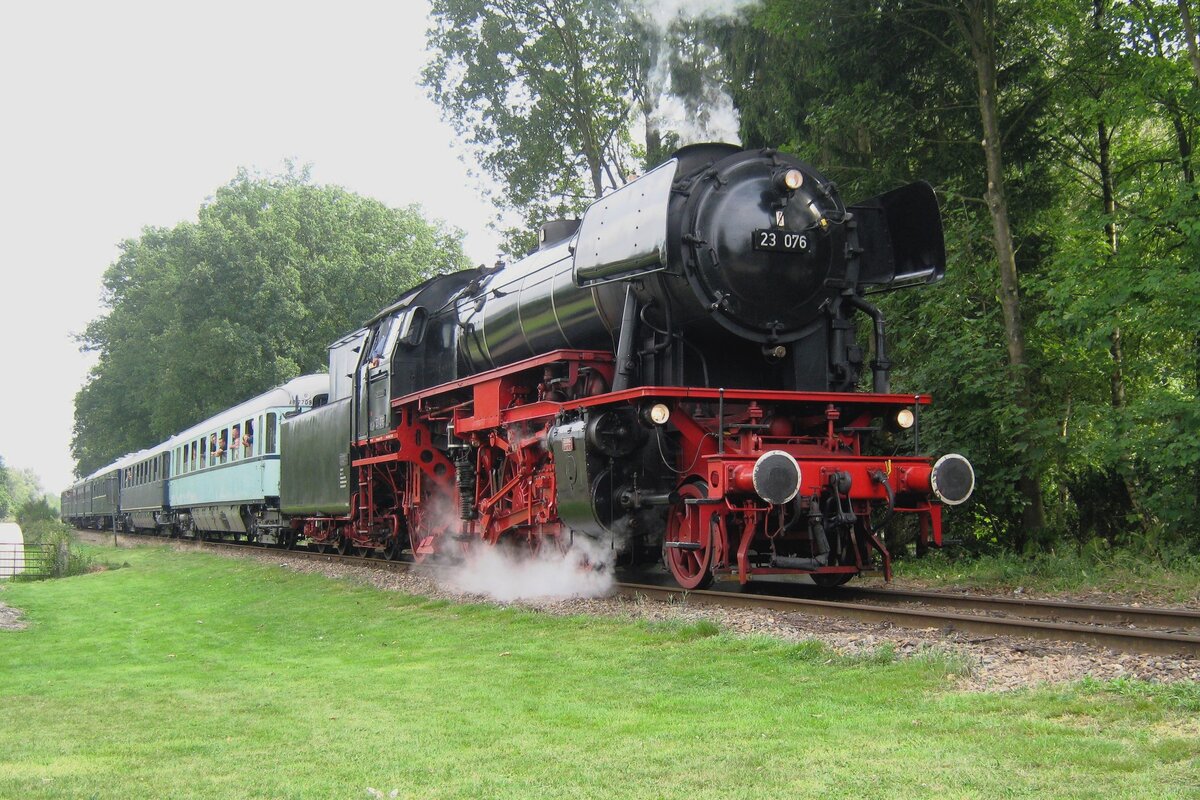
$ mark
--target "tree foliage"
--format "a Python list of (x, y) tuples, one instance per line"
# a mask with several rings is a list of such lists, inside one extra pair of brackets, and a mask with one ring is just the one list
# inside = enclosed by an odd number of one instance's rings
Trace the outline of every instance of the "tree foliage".
[(0, 455), (0, 520), (4, 520), (8, 517), (12, 503), (11, 497), (8, 487), (8, 469), (5, 464), (3, 457)]
[(196, 421), (298, 375), (326, 369), (326, 348), (334, 339), (372, 315), (403, 290), (430, 275), (464, 267), (460, 233), (426, 221), (417, 207), (394, 209), (336, 187), (312, 185), (304, 174), (265, 176), (242, 172), (199, 209), (198, 219), (169, 228), (146, 228), (140, 237), (122, 242), (120, 255), (103, 276), (107, 313), (89, 324), (81, 338), (84, 349), (98, 352), (99, 360), (77, 397), (72, 448), (80, 474), (87, 474), (123, 454), (159, 442)]
[(23, 507), (32, 502), (39, 502), (46, 498), (46, 502), (54, 509), (58, 504), (58, 498), (46, 496), (37, 474), (31, 469), (18, 469), (6, 465), (4, 459), (0, 456), (0, 520), (19, 515)]
[[(916, 178), (931, 181), (942, 195), (950, 268), (942, 286), (884, 297), (895, 344), (898, 386), (934, 393), (938, 408), (928, 416), (929, 444), (961, 450), (975, 462), (981, 483), (974, 503), (950, 515), (958, 530), (1014, 547), (1045, 545), (1059, 535), (1116, 541), (1133, 536), (1192, 540), (1200, 518), (1200, 403), (1200, 281), (1193, 151), (1200, 104), (1200, 57), (1185, 20), (1186, 0), (1138, 0), (1117, 6), (1106, 0), (1055, 0), (1034, 4), (980, 0), (823, 3), (767, 0), (747, 20), (726, 30), (724, 50), (747, 145), (779, 146), (806, 154), (856, 199)], [(1002, 312), (1007, 287), (996, 268), (998, 232), (985, 201), (998, 182), (987, 166), (989, 139), (1000, 146), (1026, 347), (1023, 368), (1012, 359), (1011, 323)], [(977, 44), (963, 35), (980, 9), (994, 32), (996, 136), (984, 134)], [(1018, 488), (1030, 477), (1047, 501), (1050, 533), (1037, 536), (1021, 518), (1030, 496)]]
[(680, 145), (712, 140), (717, 130), (723, 138), (736, 137), (736, 114), (726, 90), (722, 56), (722, 15), (750, 0), (676, 7), (677, 14), (666, 14), (661, 4), (639, 0), (433, 0), (427, 40), (431, 57), (422, 77), (425, 85), (486, 175), (497, 182), (492, 194), (502, 209), (497, 218), (504, 221), (505, 211), (516, 212), (523, 226), (505, 229), (507, 251), (520, 254), (535, 242), (532, 232), (544, 221), (576, 214), (601, 194), (625, 184), (633, 175), (660, 164)]
[[(713, 113), (713, 86), (730, 91), (744, 144), (798, 152), (830, 175), (853, 201), (916, 179), (932, 182), (942, 201), (950, 267), (943, 285), (881, 298), (891, 326), (899, 389), (934, 393), (938, 407), (928, 415), (925, 441), (936, 449), (958, 449), (974, 461), (980, 480), (975, 502), (948, 514), (954, 530), (980, 543), (1020, 548), (1048, 546), (1061, 538), (1200, 542), (1200, 341), (1200, 228), (1194, 152), (1200, 115), (1200, 43), (1192, 0), (882, 0), (761, 0), (741, 17), (675, 21), (662, 36), (635, 0), (435, 0), (427, 85), (503, 187), (499, 200), (534, 221), (621, 181), (630, 156), (657, 162), (668, 143), (694, 141), (679, 122), (662, 122), (672, 93), (682, 94), (685, 119)], [(584, 141), (597, 129), (622, 150), (589, 149)], [(629, 126), (639, 116), (646, 135), (642, 144)]]
[(629, 131), (632, 91), (644, 66), (637, 37), (627, 35), (634, 21), (617, 0), (433, 0), (428, 40), (432, 58), (424, 72), (424, 83), (488, 174), (500, 180), (499, 201), (535, 222), (576, 212), (607, 189), (624, 184), (635, 163)]

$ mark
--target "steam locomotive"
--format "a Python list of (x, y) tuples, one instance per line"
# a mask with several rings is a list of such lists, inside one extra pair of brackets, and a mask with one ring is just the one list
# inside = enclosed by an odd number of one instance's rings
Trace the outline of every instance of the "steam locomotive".
[[(804, 573), (821, 585), (837, 585), (866, 570), (891, 573), (891, 557), (879, 533), (885, 517), (915, 514), (920, 546), (941, 545), (941, 507), (967, 501), (976, 479), (968, 460), (953, 453), (934, 460), (919, 454), (920, 412), (929, 396), (891, 393), (883, 314), (865, 298), (869, 293), (937, 282), (946, 268), (940, 216), (932, 188), (920, 182), (847, 207), (833, 184), (805, 162), (776, 151), (704, 143), (684, 148), (660, 166), (592, 204), (579, 220), (544, 225), (537, 250), (513, 263), (437, 276), (410, 290), (361, 328), (330, 346), (328, 391), (279, 416), (277, 497), (261, 484), (242, 501), (223, 500), (220, 515), (202, 503), (176, 509), (167, 491), (148, 525), (403, 557), (453, 557), (477, 543), (526, 549), (565, 548), (583, 536), (632, 563), (663, 560), (683, 588), (702, 588), (721, 575), (747, 581), (765, 574)], [(163, 480), (195, 464), (195, 442), (164, 443)], [(869, 322), (862, 343), (856, 329), (861, 318)]]

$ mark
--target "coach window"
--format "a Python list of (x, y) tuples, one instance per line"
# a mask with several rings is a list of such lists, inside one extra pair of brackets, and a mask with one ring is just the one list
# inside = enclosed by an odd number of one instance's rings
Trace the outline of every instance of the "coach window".
[(191, 442), (191, 447), (190, 468), (193, 470), (197, 469), (197, 459), (198, 445), (196, 441)]
[(243, 422), (242, 443), (242, 448), (244, 457), (251, 457), (254, 453), (254, 435), (253, 419), (248, 419)]
[[(255, 443), (255, 451), (256, 455), (262, 455), (265, 448), (265, 441), (259, 441)], [(264, 415), (259, 415), (257, 422), (257, 430), (261, 432), (265, 431), (264, 424)]]
[(276, 427), (277, 417), (276, 413), (268, 413), (266, 420), (266, 452), (273, 455), (276, 451), (276, 443), (277, 431)]

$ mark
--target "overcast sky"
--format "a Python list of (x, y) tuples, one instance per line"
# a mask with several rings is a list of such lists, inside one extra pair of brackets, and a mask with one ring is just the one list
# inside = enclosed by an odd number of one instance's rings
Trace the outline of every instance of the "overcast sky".
[(2, 301), (0, 305), (0, 452), (9, 467), (32, 468), (54, 494), (70, 484), (73, 465), (69, 452), (74, 398), (91, 363), (72, 338), (100, 311), (100, 279), (123, 239), (138, 236), (144, 225), (169, 226), (195, 217), (200, 204), (244, 166), (279, 171), (285, 158), (312, 164), (314, 181), (339, 185), (394, 206), (422, 203), (428, 216), (443, 219), (467, 231), (466, 250), (474, 261), (491, 263), (497, 239), (485, 228), (491, 216), (451, 143), (454, 137), (416, 81), (424, 60), (425, 0), (302, 2), (210, 0), (204, 3), (142, 2), (63, 3), (50, 1), (0, 4), (0, 237)]

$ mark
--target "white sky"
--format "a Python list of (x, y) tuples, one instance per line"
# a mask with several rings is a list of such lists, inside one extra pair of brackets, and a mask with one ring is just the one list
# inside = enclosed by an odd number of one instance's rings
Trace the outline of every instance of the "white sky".
[(428, 216), (443, 219), (467, 231), (466, 251), (476, 263), (493, 261), (497, 238), (485, 227), (492, 215), (452, 145), (455, 137), (416, 83), (424, 58), (425, 0), (343, 0), (337, 3), (209, 0), (203, 3), (110, 1), (92, 4), (48, 1), (0, 3), (0, 453), (9, 467), (34, 469), (46, 490), (56, 493), (70, 484), (73, 462), (69, 454), (74, 398), (91, 363), (71, 338), (100, 313), (100, 279), (122, 239), (138, 236), (144, 225), (169, 226), (194, 217), (201, 203), (244, 166), (280, 171), (285, 157), (312, 164), (315, 182), (337, 184), (395, 207), (421, 202)]

